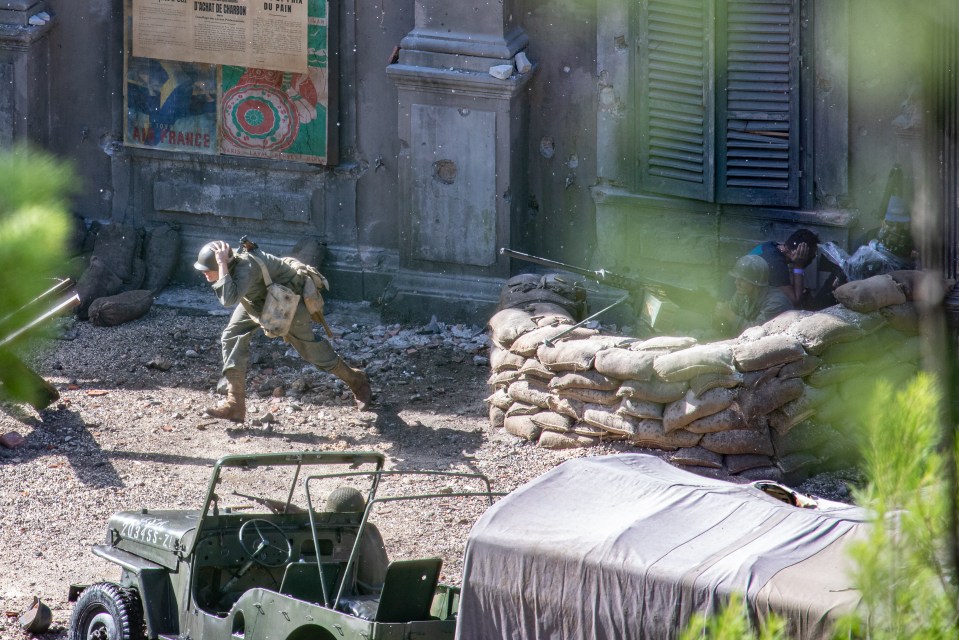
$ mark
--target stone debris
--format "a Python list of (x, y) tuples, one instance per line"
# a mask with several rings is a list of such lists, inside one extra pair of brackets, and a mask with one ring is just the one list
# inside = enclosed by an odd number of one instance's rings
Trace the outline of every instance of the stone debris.
[(489, 67), (489, 73), (492, 77), (503, 80), (509, 79), (512, 75), (514, 68), (513, 64), (496, 65)]
[(518, 73), (523, 74), (529, 73), (532, 69), (532, 65), (524, 51), (520, 51), (514, 57), (514, 62)]

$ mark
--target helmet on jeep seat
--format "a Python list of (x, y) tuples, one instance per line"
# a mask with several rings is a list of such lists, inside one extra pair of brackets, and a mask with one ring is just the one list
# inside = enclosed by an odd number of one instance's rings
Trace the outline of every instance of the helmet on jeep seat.
[(199, 271), (215, 271), (219, 268), (216, 260), (214, 242), (209, 242), (202, 247), (198, 254), (197, 260), (194, 265), (194, 268)]
[(729, 273), (735, 278), (740, 279), (757, 286), (767, 286), (769, 282), (769, 268), (767, 263), (761, 256), (754, 254), (748, 254), (738, 259), (734, 267)]
[(344, 513), (349, 512), (362, 512), (365, 508), (365, 500), (361, 492), (353, 487), (342, 486), (333, 490), (328, 497), (326, 503), (326, 510), (330, 512)]

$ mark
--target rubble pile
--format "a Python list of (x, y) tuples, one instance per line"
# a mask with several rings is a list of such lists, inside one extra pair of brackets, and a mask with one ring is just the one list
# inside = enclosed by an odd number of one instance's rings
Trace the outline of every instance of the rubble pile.
[(882, 376), (895, 385), (917, 372), (919, 364), (917, 293), (942, 284), (923, 279), (922, 271), (902, 271), (845, 284), (835, 291), (839, 304), (819, 312), (790, 311), (733, 339), (701, 344), (692, 337), (655, 337), (644, 340), (581, 327), (573, 328), (575, 299), (561, 300), (555, 278), (523, 275), (510, 280), (502, 291), (500, 309), (489, 321), (492, 394), (488, 398), (491, 425), (547, 448), (583, 447), (614, 439), (671, 452), (668, 461), (699, 473), (798, 482), (851, 450), (850, 408), (861, 409), (871, 385)]

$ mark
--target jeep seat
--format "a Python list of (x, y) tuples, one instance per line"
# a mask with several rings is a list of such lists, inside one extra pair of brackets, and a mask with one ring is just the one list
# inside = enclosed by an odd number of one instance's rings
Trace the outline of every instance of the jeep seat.
[[(323, 597), (323, 585), (320, 580), (317, 562), (299, 562), (288, 564), (284, 572), (278, 593), (301, 600), (318, 604), (325, 604)], [(345, 563), (341, 562), (329, 562), (320, 564), (322, 571), (328, 597), (332, 600), (336, 593)]]
[(379, 596), (359, 596), (341, 599), (340, 604), (341, 609), (355, 616), (381, 623), (403, 623), (430, 619), (430, 612), (439, 578), (442, 561), (439, 557), (423, 559), (393, 561), (388, 566), (382, 590)]

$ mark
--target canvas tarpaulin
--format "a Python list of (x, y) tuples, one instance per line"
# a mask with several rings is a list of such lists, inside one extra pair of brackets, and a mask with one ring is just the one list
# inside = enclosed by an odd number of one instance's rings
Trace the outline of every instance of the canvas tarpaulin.
[(476, 523), (467, 541), (457, 640), (576, 638), (621, 639), (644, 638), (660, 640), (677, 637), (695, 611), (714, 612), (733, 593), (743, 594), (753, 610), (762, 615), (772, 610), (786, 618), (795, 637), (809, 638), (829, 637), (829, 625), (839, 616), (853, 609), (860, 600), (849, 579), (846, 549), (851, 540), (864, 538), (868, 514), (856, 507), (823, 501), (819, 509), (799, 508), (771, 497), (754, 487), (705, 478), (677, 469), (654, 457), (639, 453), (570, 460), (500, 500)]

